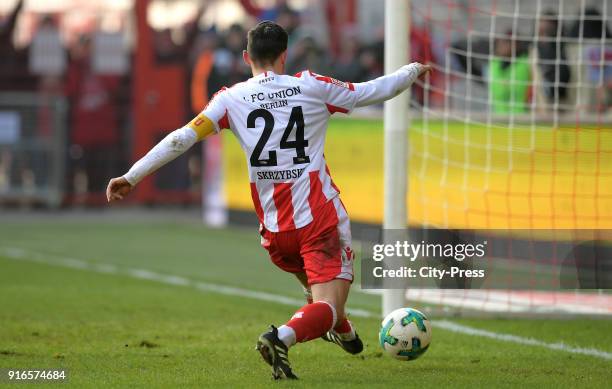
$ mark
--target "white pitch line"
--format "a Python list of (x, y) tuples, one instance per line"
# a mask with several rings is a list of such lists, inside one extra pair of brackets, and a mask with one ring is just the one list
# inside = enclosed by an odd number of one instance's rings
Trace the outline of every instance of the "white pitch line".
[(575, 354), (579, 354), (597, 357), (608, 360), (612, 360), (612, 353), (592, 348), (575, 347), (562, 343), (549, 343), (532, 338), (522, 337), (510, 334), (499, 333), (475, 328), (455, 323), (445, 320), (438, 320), (434, 323), (436, 328), (442, 328), (454, 332), (475, 336), (488, 338), (497, 340), (525, 345), (544, 347), (553, 350), (564, 351)]
[[(6, 258), (14, 260), (39, 263), (106, 274), (123, 275), (138, 279), (148, 280), (169, 285), (192, 287), (201, 291), (231, 296), (245, 297), (290, 306), (303, 306), (303, 300), (265, 292), (199, 281), (193, 280), (179, 276), (159, 273), (144, 269), (130, 268), (123, 269), (113, 264), (94, 262), (89, 262), (78, 259), (29, 251), (19, 248), (1, 247), (0, 254)], [(597, 349), (570, 346), (563, 343), (550, 343), (531, 338), (479, 329), (459, 324), (446, 320), (438, 320), (432, 323), (434, 327), (460, 334), (487, 338), (499, 341), (546, 348), (552, 350), (590, 356), (612, 361), (612, 353)], [(374, 318), (380, 318), (380, 315), (370, 311), (359, 309), (347, 309), (349, 314), (357, 317)]]

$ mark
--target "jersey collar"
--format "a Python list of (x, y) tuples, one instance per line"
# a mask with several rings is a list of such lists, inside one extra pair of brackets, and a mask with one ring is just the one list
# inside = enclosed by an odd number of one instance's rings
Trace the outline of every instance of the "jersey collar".
[(269, 71), (265, 71), (257, 75), (252, 77), (250, 80), (258, 80), (273, 76), (276, 74), (272, 71), (268, 70)]

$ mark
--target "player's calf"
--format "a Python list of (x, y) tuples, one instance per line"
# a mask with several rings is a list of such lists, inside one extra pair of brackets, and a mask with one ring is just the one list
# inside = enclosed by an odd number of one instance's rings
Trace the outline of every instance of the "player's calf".
[(328, 331), (333, 328), (336, 322), (336, 310), (332, 305), (324, 301), (317, 301), (310, 304), (308, 304), (299, 309), (286, 324), (279, 327), (279, 338), (289, 347), (299, 342), (304, 342), (318, 338), (322, 336)]
[(312, 294), (312, 291), (308, 288), (304, 287), (303, 290), (304, 296), (308, 304), (312, 304), (314, 302)]

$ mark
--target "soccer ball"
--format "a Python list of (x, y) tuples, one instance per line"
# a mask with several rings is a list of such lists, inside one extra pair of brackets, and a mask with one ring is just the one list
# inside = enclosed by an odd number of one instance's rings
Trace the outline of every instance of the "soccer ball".
[(412, 360), (421, 356), (428, 348), (431, 341), (431, 326), (430, 322), (424, 314), (416, 309), (408, 308), (401, 308), (392, 312), (383, 319), (379, 335), (380, 344), (386, 353), (395, 358), (401, 360)]

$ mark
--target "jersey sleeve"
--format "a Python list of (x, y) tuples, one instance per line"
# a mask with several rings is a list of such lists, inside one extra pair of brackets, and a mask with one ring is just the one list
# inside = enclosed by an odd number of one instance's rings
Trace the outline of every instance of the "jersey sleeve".
[(319, 91), (331, 115), (332, 114), (337, 112), (349, 114), (353, 110), (357, 101), (357, 94), (355, 90), (354, 84), (338, 80), (328, 76), (324, 76), (308, 71), (308, 77), (310, 77), (312, 83)]
[(228, 89), (224, 87), (214, 94), (213, 96), (207, 105), (200, 114), (207, 118), (212, 122), (217, 133), (224, 129), (229, 129), (228, 110)]
[(381, 103), (394, 97), (406, 90), (413, 84), (418, 77), (423, 65), (418, 63), (413, 63), (403, 66), (394, 72), (363, 83), (357, 83), (353, 85), (357, 96), (356, 107), (361, 107)]

